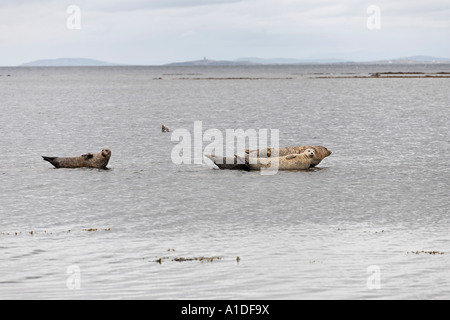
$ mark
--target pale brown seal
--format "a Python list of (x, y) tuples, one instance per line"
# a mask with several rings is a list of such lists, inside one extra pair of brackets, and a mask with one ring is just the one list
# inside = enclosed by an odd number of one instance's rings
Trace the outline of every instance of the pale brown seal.
[(100, 153), (96, 154), (86, 154), (79, 157), (64, 158), (60, 157), (49, 157), (43, 156), (44, 160), (49, 162), (56, 168), (87, 168), (106, 169), (106, 168), (111, 156), (111, 150), (108, 148), (104, 148)]
[[(315, 167), (323, 161), (324, 159), (333, 153), (325, 147), (321, 146), (315, 146), (317, 147), (309, 146), (296, 146), (294, 147), (289, 147), (278, 149), (278, 156), (281, 157), (286, 156), (292, 154), (302, 154), (305, 150), (310, 149), (314, 150), (315, 155), (310, 167)], [(273, 148), (266, 148), (259, 150), (246, 150), (244, 151), (252, 157), (260, 157), (262, 158), (269, 157), (277, 151)]]
[(163, 133), (170, 132), (170, 130), (167, 126), (163, 124), (162, 127), (162, 131)]
[(253, 158), (250, 156), (246, 156), (245, 158), (241, 156), (235, 156), (244, 162), (249, 166), (250, 170), (259, 170), (263, 169), (276, 170), (305, 170), (310, 168), (313, 160), (315, 156), (315, 152), (312, 148), (308, 148), (303, 152), (299, 154), (290, 154), (285, 156), (266, 158), (263, 157)]

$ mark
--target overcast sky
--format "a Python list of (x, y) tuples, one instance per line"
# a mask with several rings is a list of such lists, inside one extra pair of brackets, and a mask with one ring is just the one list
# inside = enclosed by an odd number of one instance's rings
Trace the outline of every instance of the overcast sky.
[[(232, 60), (242, 57), (283, 58), (335, 58), (357, 60), (385, 59), (417, 55), (427, 55), (450, 58), (450, 4), (447, 0), (230, 0), (0, 0), (0, 66), (16, 65), (35, 60), (65, 57), (84, 57), (125, 64), (162, 64), (176, 61), (197, 60), (204, 57), (217, 60)], [(81, 30), (71, 30), (66, 26), (69, 15), (66, 10), (71, 4), (81, 8)], [(367, 8), (372, 5), (380, 7), (381, 29), (370, 30), (367, 26), (368, 15)]]

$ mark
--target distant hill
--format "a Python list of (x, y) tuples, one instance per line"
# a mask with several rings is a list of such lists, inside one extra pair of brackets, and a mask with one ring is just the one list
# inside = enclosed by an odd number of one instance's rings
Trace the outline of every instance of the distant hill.
[(193, 61), (178, 62), (167, 64), (165, 66), (232, 66), (255, 65), (290, 65), (313, 64), (431, 64), (450, 63), (450, 59), (446, 58), (440, 58), (428, 56), (410, 56), (412, 57), (399, 58), (387, 60), (363, 61), (356, 62), (348, 60), (336, 59), (302, 59), (280, 58), (265, 59), (253, 57), (249, 58), (241, 58), (231, 61), (219, 61), (206, 59)]
[(58, 58), (60, 59), (39, 60), (23, 64), (20, 66), (27, 67), (62, 67), (73, 66), (77, 67), (84, 66), (115, 66), (119, 64), (117, 64), (96, 60), (92, 59), (78, 58)]
[(450, 63), (450, 58), (441, 58), (429, 56), (412, 56), (410, 57), (398, 58), (394, 59), (374, 61), (364, 61), (356, 62), (348, 60), (336, 59), (297, 59), (275, 58), (271, 59), (251, 58), (240, 58), (236, 61), (244, 61), (267, 65), (270, 64), (276, 65), (281, 64), (429, 64)]
[(236, 61), (245, 62), (251, 62), (259, 64), (269, 65), (286, 64), (325, 64), (342, 63), (346, 63), (351, 62), (347, 60), (335, 59), (303, 59), (281, 58), (276, 58), (266, 59), (251, 57), (246, 58), (240, 58)]
[(178, 62), (167, 64), (165, 65), (168, 66), (233, 66), (252, 65), (257, 65), (258, 63), (251, 62), (247, 61), (220, 61), (204, 59), (202, 60), (190, 61), (182, 62)]
[(410, 56), (412, 57), (408, 57), (386, 60), (372, 61), (362, 62), (362, 64), (446, 64), (450, 63), (450, 59), (448, 58), (441, 58), (429, 56)]
[(435, 63), (444, 62), (450, 62), (450, 58), (443, 58), (428, 56), (414, 56), (405, 58), (402, 59), (414, 61), (429, 62)]
[(193, 61), (180, 62), (170, 63), (165, 66), (234, 66), (257, 65), (276, 65), (309, 64), (317, 64), (324, 63), (322, 64), (341, 63), (347, 63), (350, 61), (335, 59), (317, 59), (303, 60), (299, 59), (279, 58), (270, 59), (254, 58), (239, 58), (239, 59), (231, 61), (224, 60), (220, 61), (206, 59)]
[[(311, 64), (446, 64), (450, 63), (450, 58), (441, 58), (429, 56), (413, 56), (388, 60), (368, 61), (362, 61), (356, 62), (348, 60), (336, 59), (303, 59), (281, 58), (275, 58), (267, 59), (254, 57), (244, 58), (229, 61), (227, 60), (212, 60), (206, 59), (191, 61), (169, 63), (164, 66), (235, 66), (268, 65), (288, 65)], [(92, 59), (78, 58), (61, 58), (59, 59), (39, 60), (23, 64), (22, 67), (68, 67), (73, 66), (77, 67), (92, 66), (119, 66), (119, 64), (111, 63)]]

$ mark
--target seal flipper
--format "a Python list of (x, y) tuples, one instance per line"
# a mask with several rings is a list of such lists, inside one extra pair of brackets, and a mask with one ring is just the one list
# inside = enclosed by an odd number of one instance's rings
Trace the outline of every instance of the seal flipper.
[(85, 154), (81, 156), (86, 160), (92, 159), (94, 156), (94, 155), (90, 153), (91, 154)]
[(54, 167), (58, 168), (57, 162), (55, 160), (58, 158), (56, 157), (50, 157), (42, 156), (43, 160), (47, 161), (53, 165)]
[(299, 155), (295, 154), (291, 154), (291, 155), (286, 156), (286, 160), (290, 160), (294, 159)]

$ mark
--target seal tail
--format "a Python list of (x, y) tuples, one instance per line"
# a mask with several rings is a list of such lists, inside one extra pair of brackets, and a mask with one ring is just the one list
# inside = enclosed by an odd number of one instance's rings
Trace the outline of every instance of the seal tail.
[(54, 166), (57, 167), (55, 160), (56, 160), (56, 157), (50, 157), (42, 156), (42, 157), (44, 161), (48, 161), (50, 163)]

